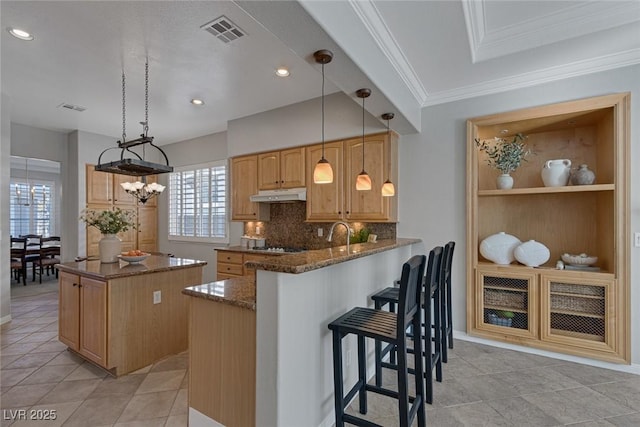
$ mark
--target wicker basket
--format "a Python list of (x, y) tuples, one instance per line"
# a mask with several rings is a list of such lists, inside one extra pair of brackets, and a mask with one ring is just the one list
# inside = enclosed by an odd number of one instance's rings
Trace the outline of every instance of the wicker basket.
[(526, 309), (526, 294), (522, 292), (514, 292), (490, 289), (485, 289), (484, 294), (484, 304), (488, 305), (512, 308), (521, 309)]
[(596, 315), (604, 315), (604, 300), (568, 296), (566, 295), (555, 295), (551, 294), (551, 310), (561, 310)]
[(558, 292), (575, 294), (582, 295), (586, 295), (597, 296), (604, 297), (604, 287), (600, 286), (595, 286), (575, 284), (568, 284), (564, 283), (552, 282), (551, 285), (551, 292)]

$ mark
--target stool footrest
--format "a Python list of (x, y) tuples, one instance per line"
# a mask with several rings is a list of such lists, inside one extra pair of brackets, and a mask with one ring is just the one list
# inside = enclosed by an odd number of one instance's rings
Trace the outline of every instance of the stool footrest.
[(343, 399), (343, 406), (346, 407), (356, 394), (361, 390), (363, 386), (367, 387), (366, 386), (362, 380), (358, 380), (356, 384), (353, 387), (346, 395)]

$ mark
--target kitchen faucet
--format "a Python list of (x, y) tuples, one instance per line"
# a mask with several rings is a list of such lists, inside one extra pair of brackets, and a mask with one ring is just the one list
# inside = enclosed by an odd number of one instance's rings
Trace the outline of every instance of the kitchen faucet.
[(342, 221), (338, 221), (334, 223), (333, 223), (330, 229), (327, 239), (328, 242), (332, 242), (332, 238), (334, 230), (334, 228), (338, 225), (344, 225), (347, 230), (347, 240), (346, 238), (347, 253), (349, 253), (350, 240), (351, 234), (351, 229), (347, 223)]

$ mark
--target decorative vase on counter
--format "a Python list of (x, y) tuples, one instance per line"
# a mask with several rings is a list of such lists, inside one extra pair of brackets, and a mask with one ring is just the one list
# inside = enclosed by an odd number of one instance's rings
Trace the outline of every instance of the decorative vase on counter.
[(115, 263), (119, 261), (118, 256), (121, 252), (121, 241), (116, 234), (103, 234), (102, 238), (99, 242), (99, 251), (100, 259), (101, 263)]
[(511, 189), (513, 186), (514, 181), (512, 177), (508, 174), (502, 174), (497, 177), (497, 179), (496, 184), (498, 189)]
[(517, 261), (529, 267), (537, 267), (548, 261), (550, 257), (550, 250), (543, 244), (534, 240), (529, 240), (516, 247), (514, 251), (514, 256)]
[(556, 187), (567, 186), (571, 170), (571, 161), (568, 159), (557, 159), (555, 160), (550, 160), (546, 161), (541, 172), (543, 182), (546, 187)]
[(574, 171), (571, 175), (571, 181), (573, 185), (590, 185), (594, 183), (595, 179), (595, 173), (588, 168), (587, 164), (581, 164), (578, 169)]

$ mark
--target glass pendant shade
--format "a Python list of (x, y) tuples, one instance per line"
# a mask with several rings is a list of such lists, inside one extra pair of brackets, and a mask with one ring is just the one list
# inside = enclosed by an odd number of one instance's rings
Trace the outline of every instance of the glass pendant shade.
[(313, 177), (314, 183), (319, 184), (325, 184), (333, 182), (333, 171), (331, 166), (329, 162), (325, 159), (321, 158), (316, 165), (314, 171)]
[(382, 187), (382, 196), (385, 197), (390, 197), (395, 195), (395, 187), (393, 183), (388, 179), (386, 180)]
[(372, 186), (371, 179), (367, 173), (363, 170), (357, 177), (356, 182), (356, 190), (362, 191), (371, 190)]

